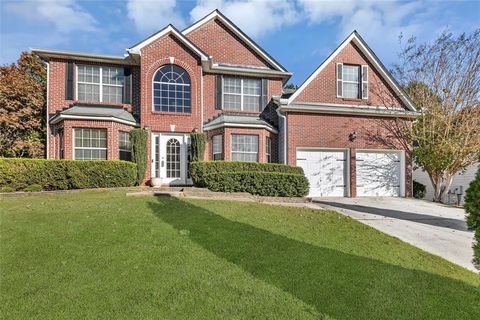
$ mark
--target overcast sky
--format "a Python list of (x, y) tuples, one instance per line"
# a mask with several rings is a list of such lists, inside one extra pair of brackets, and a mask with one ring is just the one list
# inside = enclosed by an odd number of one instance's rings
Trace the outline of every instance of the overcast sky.
[(290, 1), (258, 0), (199, 0), (195, 1), (161, 0), (36, 0), (18, 1), (0, 0), (1, 17), (0, 42), (0, 64), (13, 63), (18, 57), (20, 52), (32, 48), (45, 48), (122, 55), (127, 48), (171, 23), (181, 30), (216, 8), (221, 11), (290, 71), (295, 74), (291, 81), (300, 84), (350, 32), (356, 29), (388, 67), (395, 62), (400, 47), (398, 40), (400, 33), (406, 37), (415, 36), (422, 41), (432, 40), (446, 28), (455, 33), (468, 32), (480, 27), (480, 1), (415, 1), (377, 0), (353, 1), (294, 0)]

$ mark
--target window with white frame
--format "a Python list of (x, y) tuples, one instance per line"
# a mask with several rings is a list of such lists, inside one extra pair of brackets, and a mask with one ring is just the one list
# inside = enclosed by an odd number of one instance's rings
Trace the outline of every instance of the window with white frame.
[(226, 109), (232, 110), (251, 111), (256, 112), (260, 111), (261, 104), (262, 84), (262, 79), (253, 79), (230, 77), (223, 77), (223, 108)]
[(120, 131), (119, 132), (119, 158), (120, 160), (131, 161), (131, 145), (130, 136), (128, 132)]
[(171, 64), (162, 66), (156, 73), (153, 80), (153, 107), (154, 111), (166, 112), (189, 113), (191, 112), (191, 80), (186, 70), (176, 65)]
[(359, 98), (360, 78), (360, 66), (350, 65), (343, 65), (343, 98), (352, 98), (357, 99)]
[(212, 156), (213, 160), (222, 160), (223, 158), (222, 153), (223, 155), (223, 142), (222, 135), (216, 135), (212, 137)]
[(124, 68), (106, 67), (83, 65), (77, 65), (77, 100), (116, 103), (123, 103), (124, 74)]
[(106, 129), (75, 128), (74, 129), (74, 160), (107, 160), (107, 133)]
[(266, 156), (266, 160), (269, 164), (270, 163), (272, 162), (271, 153), (271, 144), (272, 142), (270, 137), (266, 137), (265, 152)]
[(231, 136), (231, 159), (235, 161), (247, 161), (254, 162), (258, 161), (258, 135), (239, 135), (235, 134)]

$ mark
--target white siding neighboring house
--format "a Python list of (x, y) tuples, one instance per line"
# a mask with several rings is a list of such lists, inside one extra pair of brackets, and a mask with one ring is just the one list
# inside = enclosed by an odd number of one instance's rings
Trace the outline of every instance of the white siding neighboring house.
[[(476, 164), (467, 168), (466, 172), (455, 174), (450, 188), (450, 192), (443, 198), (444, 203), (457, 204), (458, 198), (458, 194), (460, 194), (460, 204), (462, 204), (463, 206), (465, 193), (468, 188), (470, 183), (474, 178), (480, 164)], [(421, 183), (426, 185), (426, 194), (425, 199), (430, 201), (433, 200), (433, 187), (430, 181), (428, 174), (417, 168), (413, 173), (413, 180)]]

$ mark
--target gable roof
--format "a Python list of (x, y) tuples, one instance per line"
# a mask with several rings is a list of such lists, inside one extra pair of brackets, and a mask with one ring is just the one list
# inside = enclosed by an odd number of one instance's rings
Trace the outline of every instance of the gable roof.
[(299, 95), (318, 75), (332, 60), (332, 59), (344, 49), (346, 45), (352, 42), (356, 44), (361, 51), (367, 58), (369, 62), (373, 65), (383, 78), (391, 87), (394, 91), (405, 104), (410, 111), (416, 111), (414, 103), (412, 101), (401, 88), (399, 84), (363, 39), (355, 29), (327, 58), (300, 86), (288, 99), (288, 104), (291, 104)]
[(248, 45), (249, 49), (250, 48), (264, 59), (276, 69), (283, 72), (288, 72), (285, 68), (271, 56), (249, 37), (230, 20), (226, 17), (219, 11), (216, 9), (198, 21), (193, 24), (182, 31), (183, 34), (186, 35), (200, 27), (206, 23), (213, 19), (217, 19), (236, 35), (244, 42)]
[(136, 44), (132, 47), (127, 49), (127, 53), (141, 55), (141, 49), (158, 39), (170, 34), (174, 35), (180, 41), (200, 57), (202, 61), (208, 61), (208, 56), (200, 49), (188, 39), (179, 31), (173, 25), (169, 24), (168, 26), (153, 34), (147, 38)]

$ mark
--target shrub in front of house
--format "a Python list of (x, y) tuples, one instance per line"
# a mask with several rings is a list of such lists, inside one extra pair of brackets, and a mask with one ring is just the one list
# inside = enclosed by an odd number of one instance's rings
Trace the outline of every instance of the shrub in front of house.
[(476, 266), (480, 269), (480, 166), (476, 174), (475, 178), (470, 184), (466, 192), (465, 199), (465, 205), (464, 205), (467, 215), (467, 223), (470, 229), (475, 230), (475, 238), (476, 240), (473, 248), (474, 250), (474, 262)]
[(94, 160), (90, 161), (72, 160), (18, 159), (20, 158), (0, 158), (0, 188), (9, 187), (15, 190), (24, 190), (34, 185), (38, 185), (43, 190), (59, 190), (93, 188), (126, 187), (135, 185), (137, 175), (136, 170), (136, 165), (132, 162), (113, 160)]
[(213, 191), (222, 192), (246, 192), (257, 195), (266, 196), (300, 197), (307, 196), (309, 187), (308, 181), (301, 168), (280, 164), (228, 161), (205, 161), (203, 162), (192, 162), (190, 168), (190, 174), (195, 185), (201, 187), (205, 187)]
[(426, 194), (426, 186), (423, 184), (416, 181), (413, 181), (413, 194), (414, 198), (419, 199), (424, 199)]
[(190, 163), (190, 174), (195, 185), (199, 187), (206, 187), (205, 180), (206, 175), (224, 172), (274, 172), (295, 174), (304, 175), (303, 168), (281, 164), (271, 163), (246, 162), (240, 161), (200, 161)]

